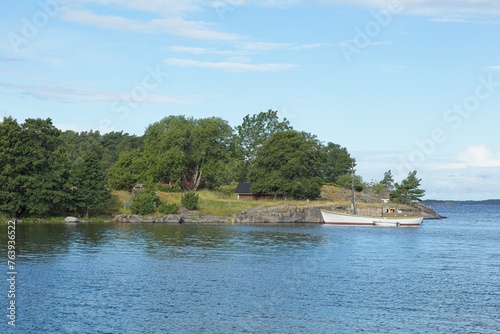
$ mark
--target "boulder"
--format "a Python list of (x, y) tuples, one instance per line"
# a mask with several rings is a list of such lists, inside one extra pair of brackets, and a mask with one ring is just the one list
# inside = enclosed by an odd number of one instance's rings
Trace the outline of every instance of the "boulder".
[(79, 223), (84, 222), (84, 221), (76, 217), (69, 216), (64, 219), (65, 224), (66, 223)]

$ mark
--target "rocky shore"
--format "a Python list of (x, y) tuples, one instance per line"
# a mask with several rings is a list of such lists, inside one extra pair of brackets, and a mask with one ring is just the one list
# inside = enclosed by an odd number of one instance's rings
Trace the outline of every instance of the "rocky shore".
[[(323, 222), (320, 209), (333, 209), (329, 206), (324, 206), (298, 207), (291, 205), (282, 205), (273, 207), (257, 207), (244, 210), (240, 214), (222, 217), (202, 214), (196, 211), (187, 211), (180, 214), (159, 216), (121, 215), (114, 216), (113, 222), (124, 223), (210, 223), (254, 224), (267, 223), (303, 223), (322, 224)], [(438, 219), (445, 218), (430, 208), (422, 204), (418, 204), (418, 209), (425, 219)], [(380, 215), (380, 209), (372, 208), (359, 208), (358, 213), (366, 215)]]

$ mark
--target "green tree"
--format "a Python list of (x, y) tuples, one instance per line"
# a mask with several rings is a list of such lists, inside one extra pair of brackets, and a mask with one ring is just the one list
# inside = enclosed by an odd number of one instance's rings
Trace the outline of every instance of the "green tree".
[(275, 133), (293, 129), (292, 128), (289, 122), (285, 117), (281, 121), (278, 116), (278, 112), (270, 109), (266, 112), (260, 112), (259, 114), (247, 115), (243, 118), (242, 124), (236, 127), (237, 136), (236, 138), (239, 149), (239, 153), (244, 164), (242, 170), (240, 167), (240, 177), (241, 181), (247, 180), (248, 172), (250, 167), (256, 158), (258, 149)]
[(407, 178), (402, 181), (401, 184), (395, 183), (395, 189), (390, 193), (390, 197), (391, 201), (398, 203), (406, 204), (410, 204), (417, 201), (421, 201), (421, 199), (425, 194), (425, 190), (419, 189), (421, 183), (421, 179), (416, 178), (417, 170), (408, 173)]
[(350, 170), (355, 160), (351, 157), (346, 148), (340, 146), (340, 145), (329, 142), (324, 148), (326, 158), (325, 158), (323, 166), (323, 177), (325, 182), (336, 183), (340, 176), (346, 174), (350, 175)]
[(69, 198), (68, 182), (69, 174), (69, 161), (64, 151), (59, 130), (52, 123), (51, 119), (26, 119), (24, 123), (20, 125), (11, 118), (6, 118), (2, 124), (0, 134), (2, 144), (0, 156), (4, 159), (0, 162), (2, 169), (0, 180), (6, 182), (1, 193), (4, 210), (14, 215), (30, 214), (41, 215), (60, 210), (68, 204)]
[(184, 190), (195, 190), (202, 185), (206, 187), (215, 187), (219, 185), (220, 179), (217, 174), (233, 155), (234, 148), (232, 144), (233, 130), (226, 121), (215, 117), (200, 119), (187, 118), (183, 116), (169, 116), (147, 128), (144, 138), (144, 149), (145, 165), (147, 169), (147, 174), (149, 182), (157, 182), (161, 180), (167, 182), (180, 180)]
[(95, 214), (104, 211), (111, 198), (109, 193), (106, 188), (107, 182), (104, 172), (100, 165), (101, 162), (96, 152), (88, 150), (76, 162), (72, 171), (70, 181), (74, 209), (87, 217), (91, 214)]
[[(352, 181), (353, 177), (350, 173), (348, 174), (343, 174), (338, 177), (336, 183), (337, 185), (346, 189), (351, 189), (352, 187)], [(359, 192), (363, 191), (365, 187), (362, 177), (358, 175), (354, 175), (354, 189)]]
[(392, 191), (394, 188), (394, 179), (391, 170), (388, 170), (388, 171), (384, 173), (384, 177), (382, 181), (380, 181), (380, 184), (388, 191)]
[(120, 155), (125, 152), (129, 152), (136, 149), (142, 149), (142, 137), (139, 137), (122, 132), (111, 132), (100, 136), (100, 145), (102, 148), (102, 159), (101, 163), (103, 170), (107, 171), (118, 159)]
[(382, 183), (378, 182), (375, 182), (370, 184), (370, 187), (374, 194), (380, 195), (385, 193), (384, 192), (386, 191)]
[(24, 189), (24, 182), (22, 172), (22, 166), (17, 162), (20, 152), (22, 135), (20, 126), (15, 119), (10, 117), (4, 118), (0, 125), (0, 211), (10, 214), (13, 218), (19, 215), (25, 206)]
[(274, 133), (262, 146), (259, 150), (250, 174), (250, 179), (252, 183), (252, 192), (257, 193), (264, 193), (295, 198), (308, 198), (313, 199), (319, 197), (322, 183), (321, 170), (324, 159), (324, 153), (319, 142), (309, 134), (292, 130)]
[(117, 161), (107, 170), (108, 185), (111, 189), (120, 190), (126, 190), (130, 191), (134, 186), (135, 184), (139, 183), (144, 173), (144, 162), (142, 153), (138, 148), (130, 151), (125, 151), (120, 154)]

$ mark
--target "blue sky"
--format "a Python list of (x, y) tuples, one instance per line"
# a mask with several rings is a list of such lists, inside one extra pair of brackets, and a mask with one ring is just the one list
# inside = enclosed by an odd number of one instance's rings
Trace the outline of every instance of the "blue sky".
[(337, 143), (347, 148), (358, 164), (357, 171), (365, 181), (380, 180), (389, 168), (399, 182), (411, 170), (416, 170), (429, 199), (480, 199), (500, 198), (500, 81), (500, 3), (496, 0), (411, 0), (407, 1), (343, 0), (216, 0), (210, 1), (134, 0), (38, 0), (3, 3), (0, 13), (0, 93), (0, 116), (12, 116), (21, 121), (29, 117), (50, 117), (60, 129), (118, 131), (142, 135), (146, 127), (168, 115), (185, 115), (197, 118), (215, 116), (226, 119), (233, 126), (240, 124), (244, 116), (272, 109), (288, 119), (294, 128), (316, 134), (321, 141)]

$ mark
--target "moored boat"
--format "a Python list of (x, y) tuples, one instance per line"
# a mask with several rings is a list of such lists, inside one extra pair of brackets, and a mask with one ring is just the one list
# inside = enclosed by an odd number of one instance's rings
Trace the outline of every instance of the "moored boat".
[(395, 217), (379, 217), (356, 215), (349, 214), (326, 210), (320, 210), (325, 224), (329, 225), (352, 226), (371, 226), (394, 227), (415, 227), (420, 226), (423, 220), (423, 216), (411, 216), (403, 215)]
[(323, 220), (326, 225), (361, 226), (401, 227), (416, 227), (421, 225), (423, 220), (423, 216), (417, 215), (407, 215), (395, 209), (389, 209), (387, 213), (392, 214), (389, 216), (382, 215), (377, 217), (360, 215), (356, 214), (356, 206), (354, 192), (354, 165), (353, 163), (351, 177), (351, 183), (352, 214), (326, 210), (321, 210)]

